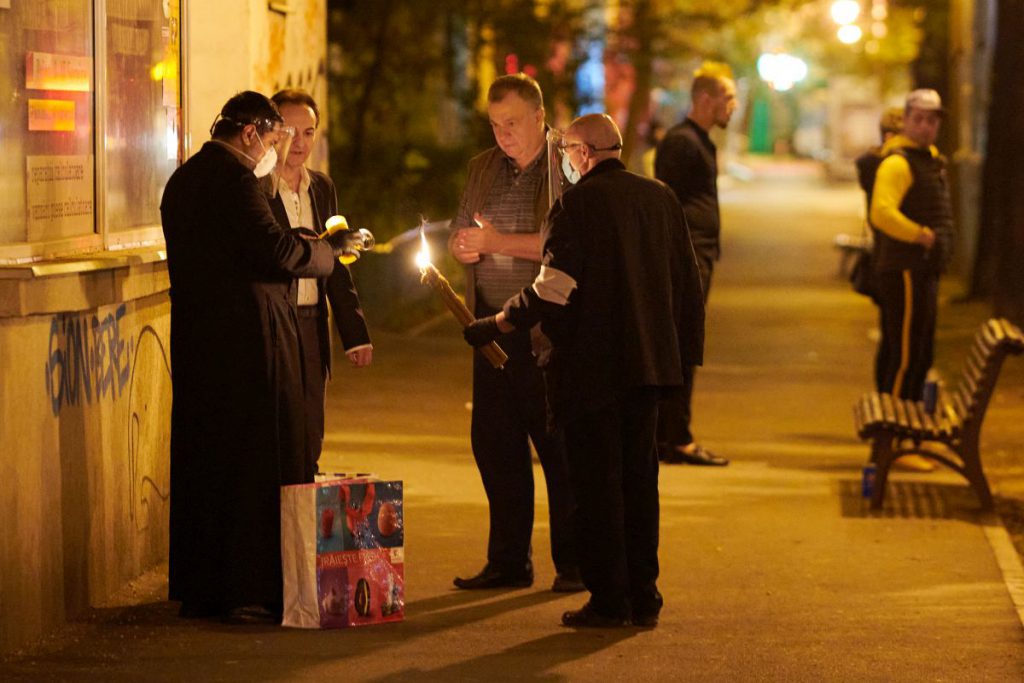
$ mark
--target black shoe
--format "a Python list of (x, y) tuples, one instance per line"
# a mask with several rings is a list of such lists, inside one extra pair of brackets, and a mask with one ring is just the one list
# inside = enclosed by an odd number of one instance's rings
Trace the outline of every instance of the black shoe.
[(625, 626), (629, 621), (624, 617), (619, 617), (607, 616), (600, 614), (593, 609), (589, 601), (581, 609), (567, 611), (562, 615), (561, 620), (562, 625), (573, 628), (612, 628)]
[(229, 609), (222, 619), (224, 623), (236, 625), (273, 625), (280, 624), (282, 615), (261, 605), (251, 605)]
[(629, 622), (634, 626), (645, 628), (652, 628), (657, 626), (659, 617), (659, 614), (656, 610), (655, 612), (643, 613), (638, 613), (634, 612)]
[(659, 614), (664, 603), (663, 597), (656, 588), (652, 590), (648, 588), (632, 595), (631, 600), (631, 625), (643, 628), (653, 628), (658, 624)]
[(182, 602), (179, 612), (179, 617), (187, 619), (201, 619), (222, 616), (223, 612), (222, 608), (218, 605), (212, 603), (196, 602)]
[(580, 592), (586, 590), (586, 588), (581, 578), (579, 571), (576, 567), (569, 567), (556, 573), (551, 589), (553, 592), (568, 593)]
[(470, 590), (477, 589), (486, 589), (512, 587), (528, 587), (533, 585), (533, 574), (532, 563), (528, 562), (520, 572), (511, 572), (503, 571), (494, 567), (489, 563), (475, 576), (468, 578), (455, 577), (453, 583), (457, 588)]
[(678, 446), (672, 449), (662, 460), (667, 464), (687, 464), (705, 466), (725, 466), (729, 464), (729, 460), (723, 457), (718, 456), (698, 444), (692, 453), (685, 451), (683, 447)]

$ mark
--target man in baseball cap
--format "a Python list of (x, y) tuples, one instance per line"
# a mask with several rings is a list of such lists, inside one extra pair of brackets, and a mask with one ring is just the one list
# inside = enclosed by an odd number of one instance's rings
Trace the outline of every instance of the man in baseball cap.
[(940, 96), (938, 92), (932, 89), (917, 89), (908, 94), (905, 104), (905, 111), (914, 108), (925, 111), (937, 111), (942, 112), (943, 108)]
[[(877, 391), (912, 400), (922, 400), (925, 377), (932, 363), (937, 312), (938, 279), (948, 262), (954, 234), (954, 226), (945, 160), (934, 146), (941, 124), (943, 113), (941, 98), (934, 89), (917, 89), (907, 95), (904, 110), (903, 132), (891, 138), (883, 147), (884, 159), (878, 168), (870, 208), (870, 222), (877, 230), (875, 271), (879, 306), (881, 311), (882, 331), (876, 366)], [(910, 455), (900, 460), (916, 469), (931, 469), (933, 465), (920, 456)]]

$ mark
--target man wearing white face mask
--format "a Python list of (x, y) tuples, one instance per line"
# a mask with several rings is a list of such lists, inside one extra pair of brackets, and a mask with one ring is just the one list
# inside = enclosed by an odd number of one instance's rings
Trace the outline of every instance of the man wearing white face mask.
[(560, 144), (564, 158), (579, 177), (549, 211), (541, 268), (534, 281), (506, 301), (499, 313), (476, 320), (463, 332), (467, 341), (476, 348), (516, 329), (527, 329), (539, 322), (553, 346), (543, 368), (550, 421), (564, 433), (572, 493), (577, 506), (574, 523), (580, 573), (591, 598), (582, 608), (565, 612), (561, 622), (568, 627), (656, 626), (663, 600), (657, 588), (659, 505), (656, 443), (657, 399), (665, 392), (682, 386), (684, 364), (699, 364), (702, 360), (703, 300), (698, 267), (681, 207), (673, 192), (663, 183), (628, 172), (620, 159), (622, 140), (616, 123), (605, 114), (589, 114), (573, 121)]
[(170, 277), (172, 386), (169, 599), (182, 602), (182, 617), (223, 617), (235, 621), (279, 619), (282, 597), (279, 503), (280, 486), (302, 482), (305, 469), (305, 439), (294, 286), (296, 277), (329, 275), (344, 245), (292, 235), (280, 227), (255, 176), (269, 172), (276, 160), (275, 146), (289, 135), (274, 104), (260, 93), (242, 92), (226, 102), (211, 130), (213, 139), (173, 174), (165, 188), (161, 208)]

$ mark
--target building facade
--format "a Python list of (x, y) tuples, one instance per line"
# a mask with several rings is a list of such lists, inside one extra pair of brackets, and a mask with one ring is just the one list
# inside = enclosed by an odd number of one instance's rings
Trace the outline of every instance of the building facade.
[[(6, 95), (0, 105), (0, 295), (0, 654), (22, 648), (90, 607), (108, 605), (128, 582), (165, 561), (167, 554), (170, 388), (168, 279), (158, 211), (164, 183), (177, 166), (207, 140), (209, 127), (223, 102), (240, 90), (253, 89), (269, 94), (282, 87), (301, 87), (326, 103), (326, 0), (32, 0), (0, 0), (0, 82)], [(328, 158), (323, 148), (312, 159), (321, 168)]]

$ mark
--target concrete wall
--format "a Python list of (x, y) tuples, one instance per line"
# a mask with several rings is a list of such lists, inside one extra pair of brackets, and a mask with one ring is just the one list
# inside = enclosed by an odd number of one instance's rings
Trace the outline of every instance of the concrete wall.
[[(0, 655), (26, 647), (90, 607), (105, 606), (126, 583), (166, 559), (168, 538), (170, 374), (168, 277), (161, 251), (106, 252), (79, 262), (41, 263), (0, 268), (0, 563)], [(254, 89), (270, 94), (282, 87), (302, 87), (326, 103), (326, 0), (290, 0), (288, 14), (270, 11), (266, 0), (221, 0), (217, 2), (187, 2), (184, 38), (189, 150), (194, 153), (208, 138), (208, 128), (225, 100), (239, 90)], [(323, 168), (327, 155), (324, 146), (314, 161)]]
[[(237, 92), (250, 89), (269, 95), (285, 87), (301, 88), (311, 93), (320, 105), (322, 127), (329, 120), (327, 106), (326, 53), (327, 47), (326, 0), (290, 0), (288, 14), (267, 10), (267, 0), (220, 0), (216, 2), (190, 2), (187, 20), (187, 76), (189, 107), (189, 149), (194, 153), (209, 137), (209, 129), (224, 102)], [(319, 145), (310, 160), (311, 167), (327, 170), (326, 130), (322, 129)]]
[(166, 557), (169, 480), (168, 440), (171, 393), (168, 350), (169, 308), (165, 266), (161, 263), (139, 263), (115, 268), (46, 277), (15, 278), (16, 269), (8, 269), (0, 287), (7, 310), (0, 319), (0, 404), (4, 408), (0, 429), (0, 517), (3, 521), (0, 545), (0, 653), (25, 644), (90, 606), (101, 605), (124, 584)]

